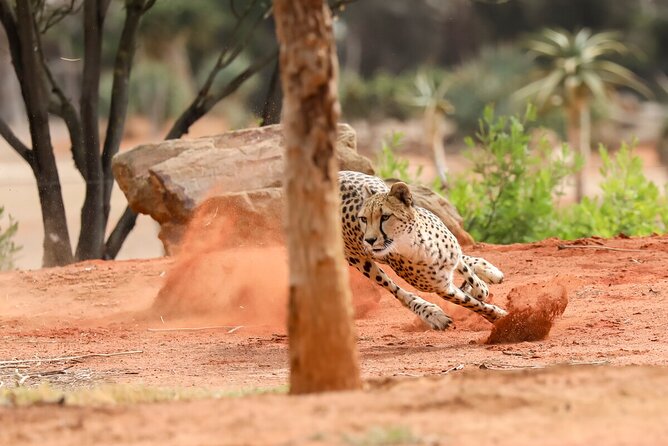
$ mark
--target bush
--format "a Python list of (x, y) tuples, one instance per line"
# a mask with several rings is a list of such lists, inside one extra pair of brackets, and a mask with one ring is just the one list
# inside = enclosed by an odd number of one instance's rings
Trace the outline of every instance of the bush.
[(376, 167), (377, 175), (384, 179), (395, 178), (410, 184), (415, 184), (419, 183), (422, 172), (422, 166), (417, 167), (413, 175), (410, 171), (409, 160), (396, 156), (395, 152), (401, 144), (403, 136), (402, 132), (393, 132), (390, 136), (383, 139), (381, 147), (381, 151), (378, 156), (376, 162)]
[(562, 238), (569, 239), (595, 235), (603, 237), (611, 237), (620, 234), (639, 236), (666, 232), (668, 221), (668, 201), (665, 194), (661, 194), (659, 188), (644, 176), (642, 162), (627, 144), (623, 144), (613, 158), (604, 147), (600, 146), (599, 151), (603, 164), (600, 170), (603, 179), (600, 185), (601, 195), (594, 198), (585, 197), (582, 202), (565, 209), (558, 235)]
[[(469, 148), (464, 154), (472, 163), (471, 170), (455, 177), (449, 191), (449, 197), (464, 219), (464, 227), (478, 241), (502, 244), (533, 241), (555, 236), (564, 239), (571, 239), (591, 236), (612, 237), (618, 235), (639, 236), (668, 232), (668, 189), (662, 194), (659, 188), (644, 176), (642, 162), (629, 145), (623, 144), (613, 156), (601, 145), (599, 151), (603, 164), (600, 170), (602, 176), (600, 196), (592, 198), (586, 197), (579, 203), (559, 208), (558, 202), (565, 179), (582, 167), (582, 161), (564, 144), (557, 155), (544, 137), (532, 138), (528, 129), (535, 121), (534, 109), (530, 107), (522, 118), (495, 115), (491, 107), (486, 107), (476, 139), (466, 138)], [(378, 175), (385, 178), (397, 178), (410, 183), (419, 183), (421, 174), (421, 167), (412, 172), (408, 160), (398, 157), (395, 153), (401, 142), (401, 133), (394, 133), (384, 142), (376, 164)], [(441, 189), (438, 184), (433, 184), (433, 189)]]
[(465, 154), (473, 164), (472, 172), (468, 172), (455, 178), (450, 193), (450, 200), (458, 209), (464, 220), (464, 226), (476, 240), (494, 243), (528, 242), (554, 235), (558, 228), (557, 210), (553, 199), (561, 194), (560, 186), (566, 177), (576, 172), (583, 165), (579, 159), (570, 163), (566, 160), (572, 158), (570, 150), (564, 144), (559, 157), (552, 157), (552, 148), (545, 138), (541, 137), (533, 144), (526, 126), (535, 120), (535, 110), (530, 106), (523, 118), (495, 116), (492, 107), (486, 107), (476, 142), (471, 138), (465, 139), (469, 149)]
[[(20, 250), (12, 240), (16, 233), (18, 228), (18, 223), (13, 220), (10, 215), (8, 218), (9, 224), (4, 230), (2, 225), (0, 223), (0, 270), (8, 270), (14, 268), (14, 262), (16, 253)], [(4, 207), (0, 207), (0, 220), (2, 219), (4, 212)]]

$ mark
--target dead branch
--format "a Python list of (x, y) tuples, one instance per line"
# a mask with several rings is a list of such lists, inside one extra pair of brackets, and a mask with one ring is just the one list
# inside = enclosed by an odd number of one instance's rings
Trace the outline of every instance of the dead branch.
[(244, 327), (245, 326), (208, 326), (204, 327), (188, 327), (166, 328), (148, 328), (147, 331), (152, 332), (162, 332), (185, 331), (201, 331), (212, 330), (225, 329), (229, 331), (226, 333), (232, 333)]
[(578, 245), (560, 244), (557, 246), (559, 250), (566, 249), (585, 249), (604, 250), (626, 252), (644, 252), (647, 250), (639, 249), (632, 249), (612, 247), (607, 246), (603, 245), (604, 246), (595, 245), (597, 246), (587, 245)]
[(111, 357), (143, 353), (143, 350), (132, 350), (128, 351), (109, 353), (94, 353), (81, 355), (50, 358), (36, 358), (12, 360), (0, 361), (0, 367), (10, 365), (55, 362), (61, 362), (84, 359), (95, 357)]
[(0, 119), (0, 134), (5, 140), (27, 163), (32, 166), (34, 159), (34, 155), (31, 149), (26, 146), (14, 133), (9, 126), (4, 120)]

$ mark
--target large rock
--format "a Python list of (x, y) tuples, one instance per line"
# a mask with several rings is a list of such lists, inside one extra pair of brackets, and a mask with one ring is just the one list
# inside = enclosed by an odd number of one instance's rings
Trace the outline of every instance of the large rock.
[[(188, 140), (174, 140), (144, 145), (117, 155), (113, 161), (114, 174), (132, 209), (137, 212), (149, 215), (161, 225), (160, 237), (168, 254), (175, 253), (189, 223), (196, 231), (198, 226), (210, 225), (214, 219), (225, 218), (231, 222), (226, 227), (225, 245), (234, 246), (249, 244), (256, 246), (282, 240), (284, 147), (281, 127), (276, 125), (230, 132), (218, 136)], [(443, 220), (463, 244), (471, 242), (470, 236), (461, 229), (461, 219), (454, 208), (443, 198), (424, 188), (417, 187), (413, 189), (418, 204), (431, 210)], [(373, 174), (373, 168), (370, 161), (357, 153), (355, 132), (349, 125), (339, 124), (336, 153), (341, 170), (350, 170)]]
[[(206, 207), (219, 216), (232, 216), (240, 236), (249, 237), (259, 236), (261, 228), (281, 228), (282, 204), (282, 183), (284, 160), (284, 143), (280, 125), (227, 132), (217, 136), (187, 140), (174, 140), (140, 146), (116, 156), (113, 161), (113, 172), (132, 209), (137, 212), (149, 215), (161, 225), (160, 237), (168, 253), (173, 253), (195, 209), (206, 200)], [(371, 161), (357, 153), (355, 132), (349, 125), (339, 124), (336, 153), (341, 170), (353, 170), (370, 174), (374, 173)]]

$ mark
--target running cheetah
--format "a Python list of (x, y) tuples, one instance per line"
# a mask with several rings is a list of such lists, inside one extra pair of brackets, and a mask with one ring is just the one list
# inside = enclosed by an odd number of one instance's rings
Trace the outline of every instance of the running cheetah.
[[(341, 215), (346, 257), (349, 263), (369, 278), (392, 293), (401, 303), (417, 315), (433, 329), (444, 330), (452, 324), (452, 319), (439, 307), (400, 287), (379, 267), (378, 263), (387, 264), (400, 276), (419, 291), (436, 293), (444, 299), (472, 310), (492, 322), (507, 315), (504, 309), (484, 302), (489, 293), (486, 283), (501, 283), (504, 275), (493, 265), (483, 259), (463, 255), (457, 240), (441, 220), (428, 210), (415, 206), (408, 186), (402, 182), (394, 183), (390, 189), (380, 178), (353, 171), (340, 171), (339, 176), (339, 185), (341, 200)], [(453, 284), (453, 274), (456, 269), (466, 280), (460, 289)]]

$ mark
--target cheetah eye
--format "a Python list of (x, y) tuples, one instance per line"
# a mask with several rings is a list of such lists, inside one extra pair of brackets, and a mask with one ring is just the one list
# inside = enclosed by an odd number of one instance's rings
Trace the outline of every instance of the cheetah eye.
[(360, 216), (359, 219), (362, 223), (366, 224), (367, 222), (367, 218), (362, 216)]
[(381, 222), (383, 222), (387, 221), (390, 217), (392, 215), (388, 214), (383, 214), (381, 217)]

